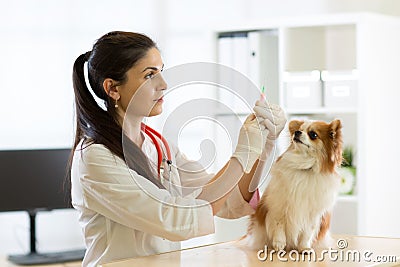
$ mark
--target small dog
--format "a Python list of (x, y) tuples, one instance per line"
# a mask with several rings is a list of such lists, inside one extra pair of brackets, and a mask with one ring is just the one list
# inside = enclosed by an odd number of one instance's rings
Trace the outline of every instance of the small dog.
[(335, 169), (342, 163), (342, 145), (341, 120), (335, 120), (330, 123), (319, 121), (302, 121), (294, 120), (289, 123), (289, 130), (291, 138), (291, 143), (287, 150), (277, 159), (271, 170), (272, 178), (258, 205), (255, 214), (251, 215), (248, 236), (254, 249), (260, 249), (265, 245), (276, 250), (295, 249), (301, 252), (312, 248), (316, 241), (323, 242), (330, 226), (330, 212), (334, 205), (340, 182), (339, 177)]

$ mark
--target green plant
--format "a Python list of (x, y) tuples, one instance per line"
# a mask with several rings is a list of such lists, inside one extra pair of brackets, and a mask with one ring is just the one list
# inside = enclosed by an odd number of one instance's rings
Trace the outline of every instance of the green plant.
[(352, 195), (354, 192), (356, 173), (356, 168), (353, 164), (353, 160), (354, 156), (353, 148), (350, 146), (348, 146), (344, 148), (342, 156), (343, 159), (342, 164), (340, 169), (339, 167), (339, 174), (341, 177), (341, 183), (340, 194), (345, 194)]
[(342, 157), (343, 157), (342, 167), (353, 167), (353, 148), (349, 146), (344, 148)]

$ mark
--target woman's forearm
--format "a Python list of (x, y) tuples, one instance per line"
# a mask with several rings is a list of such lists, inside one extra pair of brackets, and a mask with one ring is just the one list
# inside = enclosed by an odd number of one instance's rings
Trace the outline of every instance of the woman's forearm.
[(249, 202), (251, 199), (255, 191), (264, 175), (268, 174), (264, 172), (268, 166), (266, 166), (267, 161), (270, 162), (268, 159), (272, 156), (274, 156), (274, 152), (275, 142), (270, 140), (266, 144), (266, 145), (259, 159), (255, 163), (249, 173), (244, 173), (238, 184), (241, 193), (244, 199)]
[(236, 158), (232, 157), (224, 166), (203, 188), (202, 192), (198, 198), (209, 201), (213, 209), (214, 216), (222, 207), (229, 196), (229, 194), (237, 184), (244, 200), (249, 202), (254, 194), (254, 190), (250, 191), (249, 189), (252, 179), (257, 179), (258, 182), (265, 166), (265, 160), (257, 160), (249, 173), (244, 173), (240, 164)]
[(219, 172), (204, 186), (202, 191), (198, 198), (203, 199), (211, 203), (214, 216), (221, 209), (228, 198), (230, 193), (237, 184), (241, 178), (243, 172), (240, 162), (235, 158), (231, 158)]
[(238, 184), (240, 191), (242, 195), (243, 199), (249, 202), (253, 195), (254, 191), (252, 192), (249, 191), (249, 186), (256, 172), (257, 168), (262, 168), (262, 166), (258, 166), (259, 164), (263, 164), (265, 162), (263, 161), (257, 160), (249, 173), (243, 173), (243, 174)]

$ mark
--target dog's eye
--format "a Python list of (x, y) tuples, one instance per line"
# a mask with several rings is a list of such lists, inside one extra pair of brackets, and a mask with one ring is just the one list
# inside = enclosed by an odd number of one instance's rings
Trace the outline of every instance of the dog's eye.
[(317, 139), (318, 136), (316, 132), (312, 131), (311, 130), (308, 134), (311, 140), (313, 140)]

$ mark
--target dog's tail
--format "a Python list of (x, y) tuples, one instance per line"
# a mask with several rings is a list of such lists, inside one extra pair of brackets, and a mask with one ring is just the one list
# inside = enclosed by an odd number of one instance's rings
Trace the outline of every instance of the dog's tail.
[[(237, 241), (237, 245), (248, 248), (253, 249), (259, 249), (259, 244), (261, 240), (257, 240), (263, 237), (260, 236), (264, 236), (264, 234), (260, 232), (259, 226), (256, 219), (254, 214), (250, 216), (247, 232), (247, 233), (239, 239)], [(263, 242), (262, 242), (260, 243), (265, 243)]]
[(245, 247), (250, 247), (250, 237), (248, 233), (247, 234), (243, 236), (239, 239), (238, 239), (236, 243), (238, 246)]

